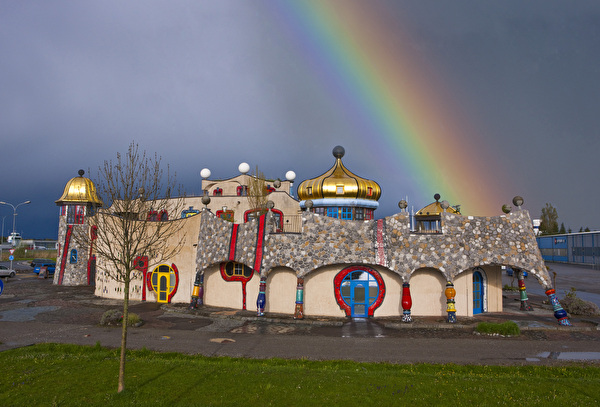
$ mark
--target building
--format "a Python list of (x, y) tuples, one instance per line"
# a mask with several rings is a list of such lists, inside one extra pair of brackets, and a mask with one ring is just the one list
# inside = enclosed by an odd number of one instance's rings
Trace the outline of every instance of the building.
[[(377, 183), (352, 174), (343, 164), (344, 148), (337, 147), (332, 151), (336, 162), (327, 172), (299, 184), (297, 201), (291, 194), (292, 180), (268, 182), (264, 205), (257, 208), (249, 199), (255, 177), (247, 174), (248, 165), (240, 165), (241, 175), (225, 180), (210, 180), (210, 171), (202, 170), (204, 196), (186, 199), (186, 210), (164, 218), (184, 222), (181, 232), (189, 243), (172, 259), (162, 264), (154, 264), (150, 255), (139, 253), (139, 269), (144, 273), (133, 284), (130, 298), (148, 301), (190, 303), (191, 308), (202, 304), (239, 309), (256, 310), (258, 314), (281, 313), (301, 318), (305, 316), (352, 317), (400, 317), (408, 323), (415, 316), (445, 316), (450, 323), (456, 321), (456, 317), (502, 311), (502, 265), (519, 271), (523, 310), (529, 307), (521, 271), (526, 271), (543, 285), (555, 307), (555, 315), (561, 324), (569, 323), (551, 288), (551, 281), (536, 242), (529, 214), (517, 205), (518, 210), (493, 217), (464, 216), (436, 194), (434, 202), (416, 213), (414, 223), (407, 211), (381, 219), (373, 219), (382, 190)], [(95, 281), (97, 295), (122, 299), (121, 285), (102, 276), (103, 259), (98, 259), (98, 271)], [(61, 223), (61, 230), (70, 228), (67, 221)], [(147, 214), (161, 220), (161, 214)]]

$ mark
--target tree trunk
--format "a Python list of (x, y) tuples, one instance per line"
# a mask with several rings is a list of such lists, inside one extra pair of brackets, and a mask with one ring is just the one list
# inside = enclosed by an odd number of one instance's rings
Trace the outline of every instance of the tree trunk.
[(119, 371), (118, 384), (118, 393), (122, 392), (125, 388), (124, 381), (124, 375), (126, 355), (128, 320), (129, 291), (129, 278), (126, 278), (124, 285), (124, 298), (123, 309), (122, 332), (121, 346), (120, 359)]

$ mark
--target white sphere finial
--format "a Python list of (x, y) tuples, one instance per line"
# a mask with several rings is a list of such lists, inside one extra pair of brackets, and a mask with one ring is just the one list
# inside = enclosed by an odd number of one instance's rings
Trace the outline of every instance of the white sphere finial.
[(296, 176), (295, 172), (290, 170), (291, 171), (286, 172), (285, 176), (288, 181), (293, 182), (295, 180)]
[(201, 170), (200, 174), (202, 178), (206, 179), (210, 177), (211, 175), (211, 171), (207, 168), (205, 168)]
[(248, 163), (242, 162), (238, 167), (239, 172), (243, 174), (246, 174), (250, 171), (250, 167)]

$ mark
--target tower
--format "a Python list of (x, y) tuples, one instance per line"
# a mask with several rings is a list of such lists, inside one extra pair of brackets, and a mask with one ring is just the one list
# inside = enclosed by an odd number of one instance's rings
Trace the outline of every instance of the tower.
[[(53, 284), (61, 285), (94, 285), (95, 275), (95, 257), (93, 253), (93, 246), (95, 241), (96, 229), (90, 222), (90, 218), (94, 215), (96, 208), (103, 207), (103, 202), (97, 197), (95, 185), (91, 180), (83, 176), (85, 171), (79, 170), (79, 176), (71, 179), (66, 185), (62, 196), (55, 202), (60, 208), (57, 261)], [(88, 236), (84, 239), (75, 238), (78, 236)]]
[(373, 220), (373, 212), (378, 206), (378, 200), (381, 195), (381, 187), (374, 181), (366, 179), (354, 174), (346, 168), (342, 162), (342, 158), (345, 154), (344, 147), (336, 146), (332, 152), (336, 160), (333, 166), (325, 173), (315, 178), (303, 181), (298, 188), (298, 196), (301, 201), (299, 206), (318, 214), (345, 220)]

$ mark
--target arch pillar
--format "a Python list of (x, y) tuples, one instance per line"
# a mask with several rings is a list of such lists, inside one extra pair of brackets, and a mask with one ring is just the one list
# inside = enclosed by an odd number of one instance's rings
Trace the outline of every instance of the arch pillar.
[(455, 301), (456, 291), (453, 282), (449, 281), (448, 280), (444, 293), (447, 299), (446, 309), (447, 313), (447, 323), (457, 323), (456, 312)]
[(533, 311), (533, 307), (529, 304), (526, 289), (524, 278), (524, 273), (522, 269), (516, 269), (520, 296), (520, 302), (521, 300), (520, 309), (522, 311)]

